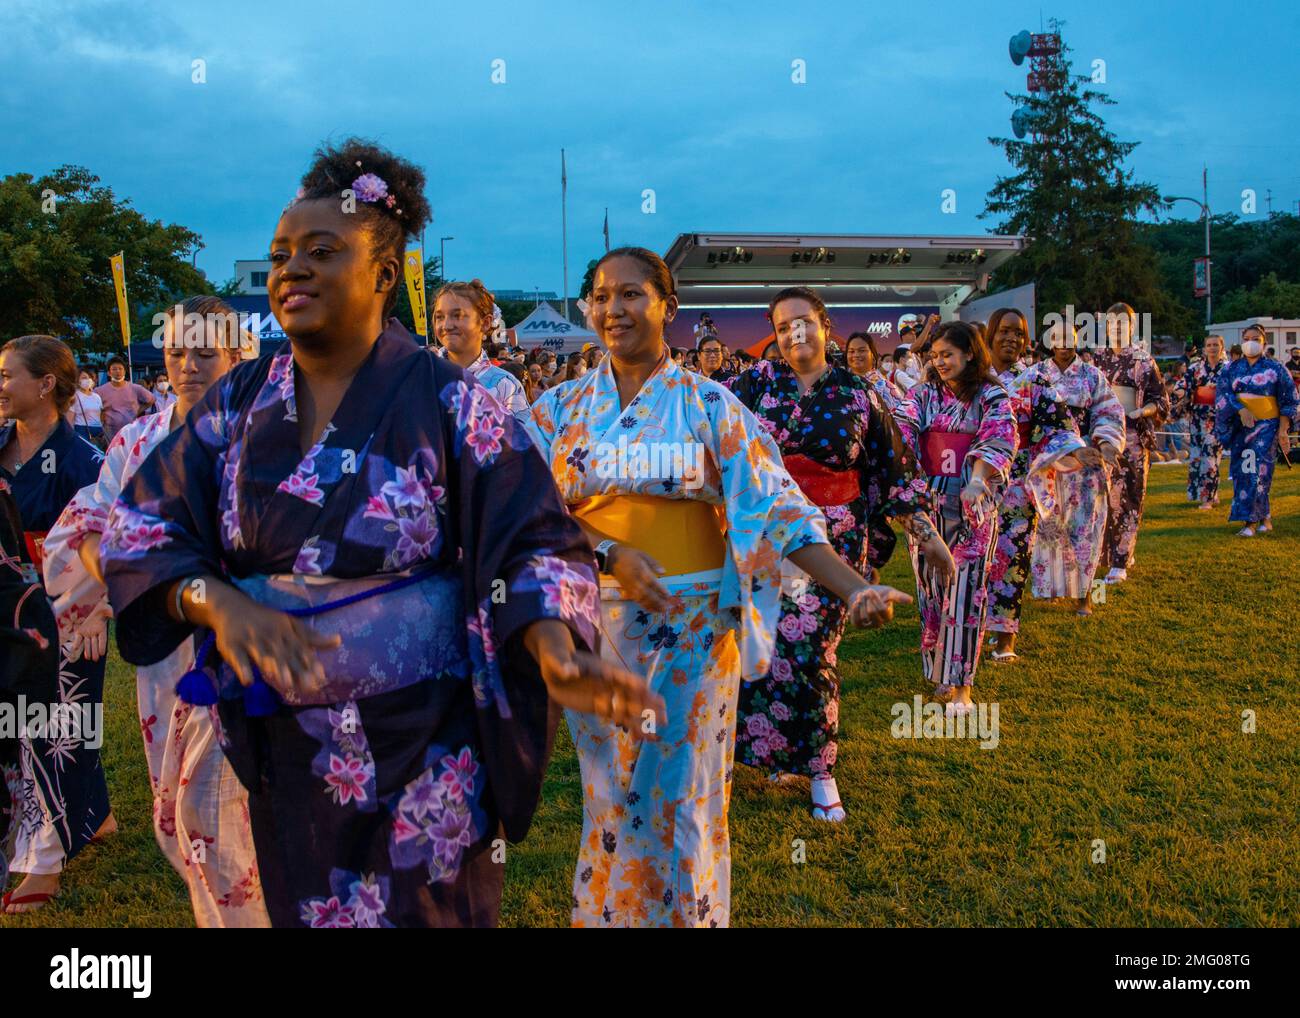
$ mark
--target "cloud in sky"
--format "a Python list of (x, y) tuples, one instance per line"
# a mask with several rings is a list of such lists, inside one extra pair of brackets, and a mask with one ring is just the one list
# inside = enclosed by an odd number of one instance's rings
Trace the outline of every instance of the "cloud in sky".
[[(1024, 71), (1006, 57), (1006, 39), (1020, 28), (1038, 29), (1039, 5), (1012, 3), (994, 15), (970, 3), (871, 5), (823, 1), (795, 11), (785, 3), (667, 2), (633, 9), (592, 3), (357, 3), (181, 5), (18, 1), (8, 9), (1, 38), (0, 173), (45, 171), (64, 162), (84, 164), (148, 215), (186, 224), (205, 238), (197, 263), (216, 281), (230, 277), (235, 258), (259, 257), (316, 144), (355, 133), (376, 138), (427, 168), (435, 214), (428, 247), (449, 234), (448, 266), (456, 277), (481, 276), (493, 287), (560, 289), (559, 148), (568, 151), (570, 284), (599, 247), (603, 212), (608, 206), (612, 239), (664, 250), (678, 232), (713, 229), (949, 233), (984, 232), (991, 224), (976, 218), (1005, 161), (985, 139), (1008, 132), (1009, 92), (1021, 91)], [(1198, 187), (1202, 161), (1210, 166), (1212, 207), (1235, 209), (1242, 187), (1273, 188), (1276, 209), (1300, 198), (1298, 89), (1284, 61), (1256, 59), (1261, 37), (1293, 37), (1300, 20), (1292, 2), (1189, 12), (1185, 4), (1065, 3), (1057, 7), (1079, 71), (1106, 60), (1109, 125), (1123, 138), (1143, 141), (1130, 163), (1140, 176), (1170, 190)], [(939, 211), (944, 187), (959, 194), (955, 216)], [(790, 81), (794, 59), (807, 61), (807, 84)], [(644, 188), (656, 191), (656, 215), (640, 212)], [(506, 84), (491, 83), (491, 62), (506, 60)], [(190, 81), (194, 59), (206, 60), (207, 84)]]

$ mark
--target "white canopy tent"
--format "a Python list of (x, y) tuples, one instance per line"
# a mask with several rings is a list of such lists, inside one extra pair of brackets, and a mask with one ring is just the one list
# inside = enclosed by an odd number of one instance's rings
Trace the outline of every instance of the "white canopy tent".
[(586, 343), (598, 343), (596, 335), (592, 332), (568, 321), (548, 303), (542, 302), (525, 319), (507, 331), (511, 342), (526, 350), (543, 348), (561, 356), (580, 351)]

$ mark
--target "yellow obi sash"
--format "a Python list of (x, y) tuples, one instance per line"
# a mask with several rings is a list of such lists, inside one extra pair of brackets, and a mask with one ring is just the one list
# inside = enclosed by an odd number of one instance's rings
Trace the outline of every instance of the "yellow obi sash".
[(1134, 387), (1122, 385), (1115, 385), (1111, 388), (1127, 414), (1137, 409), (1137, 391)]
[(723, 520), (718, 507), (702, 501), (619, 493), (594, 496), (570, 506), (570, 511), (604, 538), (627, 544), (653, 557), (666, 571), (666, 576), (676, 576), (722, 568), (726, 555)]
[(1257, 420), (1271, 420), (1279, 417), (1279, 405), (1276, 397), (1259, 395), (1237, 394), (1238, 398)]

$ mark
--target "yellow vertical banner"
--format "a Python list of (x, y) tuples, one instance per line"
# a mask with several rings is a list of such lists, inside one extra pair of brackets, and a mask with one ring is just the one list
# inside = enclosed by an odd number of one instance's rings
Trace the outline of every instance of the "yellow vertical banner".
[(417, 333), (427, 339), (428, 333), (425, 282), (423, 266), (422, 248), (417, 247), (406, 252), (405, 261), (405, 276), (414, 323)]
[(119, 315), (120, 325), (124, 345), (129, 347), (130, 339), (130, 329), (124, 263), (124, 252), (119, 252), (110, 258)]

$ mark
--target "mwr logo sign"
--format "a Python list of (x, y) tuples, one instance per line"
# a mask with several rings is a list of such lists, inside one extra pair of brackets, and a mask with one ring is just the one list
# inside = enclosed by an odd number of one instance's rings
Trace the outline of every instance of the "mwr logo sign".
[(521, 330), (527, 333), (537, 333), (541, 332), (566, 334), (574, 328), (569, 322), (538, 320), (524, 325)]
[(149, 998), (151, 991), (151, 955), (82, 955), (75, 947), (68, 955), (56, 955), (51, 958), (50, 986), (54, 989), (130, 989), (135, 999)]

